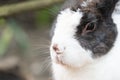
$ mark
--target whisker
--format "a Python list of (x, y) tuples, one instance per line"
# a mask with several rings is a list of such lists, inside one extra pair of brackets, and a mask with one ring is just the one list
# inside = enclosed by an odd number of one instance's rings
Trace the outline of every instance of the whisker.
[(49, 51), (49, 48), (34, 48), (36, 49), (31, 49), (31, 51), (41, 51), (39, 52), (43, 51), (41, 52), (45, 51)]
[(45, 52), (50, 50), (46, 48), (47, 49), (43, 48), (45, 49), (41, 48), (40, 50), (40, 48), (36, 49), (38, 48), (30, 50), (33, 52)]
[(51, 64), (51, 62), (50, 64), (51, 60), (50, 57), (46, 57), (48, 58), (45, 58), (44, 62), (42, 63), (42, 67), (45, 68), (40, 71), (44, 72), (50, 68)]
[(48, 51), (44, 52), (37, 52), (32, 56), (37, 57), (42, 57), (40, 58), (45, 57), (46, 57), (50, 56), (50, 52)]
[(54, 17), (56, 15), (60, 8), (57, 6), (59, 5), (55, 6), (52, 8), (47, 8), (47, 10), (51, 13), (48, 13)]
[(31, 47), (43, 48), (49, 48), (51, 46), (47, 45), (34, 45)]

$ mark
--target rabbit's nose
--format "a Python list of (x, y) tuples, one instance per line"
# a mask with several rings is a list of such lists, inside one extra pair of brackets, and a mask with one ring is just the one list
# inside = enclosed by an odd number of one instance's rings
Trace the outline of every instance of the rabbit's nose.
[(57, 54), (62, 54), (63, 52), (58, 46), (57, 44), (54, 44), (52, 48), (53, 48), (53, 49), (56, 53)]

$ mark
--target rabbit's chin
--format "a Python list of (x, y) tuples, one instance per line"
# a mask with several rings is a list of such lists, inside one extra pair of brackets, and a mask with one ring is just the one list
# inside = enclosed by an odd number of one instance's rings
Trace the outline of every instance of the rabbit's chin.
[(78, 64), (76, 61), (74, 64), (74, 61), (68, 61), (61, 58), (56, 58), (53, 62), (54, 64), (59, 65), (63, 67), (70, 68), (75, 68), (73, 69), (77, 68), (75, 69), (80, 68), (81, 68), (86, 66), (92, 63), (94, 61), (92, 60), (87, 60), (89, 59), (78, 61)]

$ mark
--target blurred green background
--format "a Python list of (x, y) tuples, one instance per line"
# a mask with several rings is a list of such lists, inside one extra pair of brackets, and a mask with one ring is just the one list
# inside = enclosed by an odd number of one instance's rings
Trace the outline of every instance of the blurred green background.
[(58, 12), (60, 8), (62, 0), (0, 0), (0, 71), (3, 70), (8, 70), (17, 66), (19, 66), (20, 70), (21, 73), (25, 75), (22, 77), (27, 77), (27, 80), (50, 80), (51, 78), (50, 60), (49, 51), (50, 40), (49, 37), (49, 33), (52, 23)]

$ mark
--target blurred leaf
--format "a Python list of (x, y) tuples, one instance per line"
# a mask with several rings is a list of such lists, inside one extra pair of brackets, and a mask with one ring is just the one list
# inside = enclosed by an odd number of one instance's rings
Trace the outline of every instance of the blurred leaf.
[[(6, 24), (4, 23), (6, 23), (5, 20), (6, 19), (0, 18), (0, 25)], [(1, 27), (3, 26), (0, 26)]]
[(22, 51), (26, 51), (28, 47), (29, 42), (25, 33), (21, 28), (16, 22), (14, 19), (10, 19), (12, 20), (8, 20), (10, 21), (8, 22), (12, 30), (13, 30), (14, 36), (19, 46), (22, 50)]
[(7, 27), (6, 28), (3, 32), (0, 40), (0, 56), (2, 56), (6, 51), (11, 41), (13, 36), (13, 32), (12, 32), (11, 28)]

